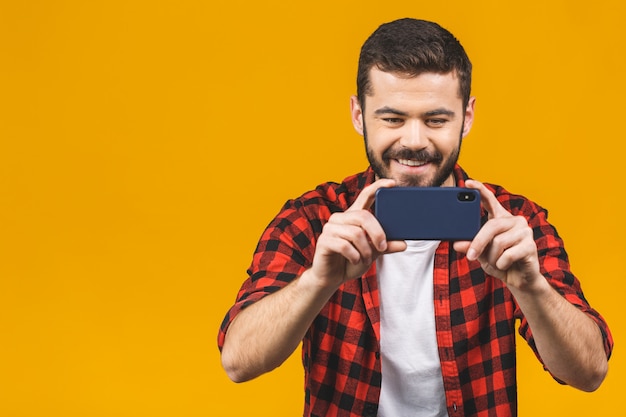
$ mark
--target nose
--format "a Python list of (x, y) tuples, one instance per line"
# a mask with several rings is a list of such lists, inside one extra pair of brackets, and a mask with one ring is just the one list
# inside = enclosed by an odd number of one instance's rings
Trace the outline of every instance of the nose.
[(428, 145), (428, 140), (425, 127), (424, 129), (423, 124), (416, 120), (413, 120), (405, 124), (405, 128), (402, 133), (402, 137), (400, 141), (401, 145), (409, 149), (416, 150), (420, 150), (426, 148)]

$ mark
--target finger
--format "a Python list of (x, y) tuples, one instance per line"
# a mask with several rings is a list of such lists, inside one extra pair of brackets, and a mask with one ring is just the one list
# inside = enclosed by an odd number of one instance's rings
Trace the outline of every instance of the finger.
[(351, 262), (354, 264), (361, 262), (368, 264), (372, 264), (373, 258), (374, 248), (372, 248), (372, 244), (368, 238), (366, 232), (361, 227), (355, 226), (347, 226), (337, 231), (337, 236), (342, 239), (350, 243), (358, 253), (359, 257), (356, 262)]
[(387, 249), (383, 252), (386, 253), (392, 253), (401, 252), (407, 249), (407, 245), (405, 241), (389, 241), (388, 244)]
[[(355, 265), (359, 263), (361, 259), (361, 255), (355, 247), (348, 241), (335, 236), (331, 236), (326, 238), (324, 242), (325, 246), (323, 247), (319, 244), (320, 253), (334, 254), (338, 254), (347, 259), (350, 263)], [(320, 239), (320, 243), (322, 242)]]
[(479, 260), (483, 269), (491, 274), (496, 274), (499, 272), (504, 272), (509, 270), (517, 262), (521, 259), (525, 253), (525, 249), (518, 245), (514, 245), (507, 248), (501, 252), (494, 250), (493, 254), (484, 257), (480, 257)]
[[(358, 253), (362, 261), (366, 263), (371, 263), (375, 252), (383, 252), (386, 248), (385, 234), (379, 224), (373, 219), (367, 219), (373, 217), (370, 212), (360, 211), (358, 212), (337, 214), (332, 222), (327, 223), (324, 229), (324, 233), (330, 236), (344, 240), (350, 243)], [(380, 244), (374, 244), (378, 241), (384, 242), (383, 249), (379, 248)], [(372, 223), (369, 228), (374, 230), (374, 232), (368, 232), (367, 222)]]
[(365, 232), (372, 243), (378, 251), (383, 252), (388, 251), (388, 244), (387, 240), (386, 235), (382, 227), (376, 218), (370, 212), (366, 212), (367, 216), (365, 220), (361, 225), (361, 227)]
[(487, 211), (490, 218), (512, 216), (500, 203), (497, 199), (492, 191), (487, 188), (484, 184), (479, 181), (475, 180), (467, 180), (465, 184), (467, 188), (475, 189), (479, 191), (481, 196), (481, 201), (483, 206)]
[(506, 271), (510, 269), (513, 265), (516, 262), (525, 254), (524, 249), (519, 246), (513, 246), (504, 251), (499, 257), (493, 265), (499, 270)]
[(387, 245), (386, 236), (380, 224), (371, 212), (365, 210), (353, 211), (355, 210), (342, 213), (336, 213), (331, 216), (328, 224), (345, 225), (354, 226), (359, 228), (378, 251), (383, 252), (387, 249)]
[(389, 188), (395, 186), (395, 181), (391, 179), (381, 179), (376, 181), (372, 184), (364, 188), (358, 196), (355, 201), (352, 205), (347, 211), (361, 210), (365, 209), (369, 209), (372, 205), (375, 199), (375, 195), (377, 190), (381, 188)]
[(503, 242), (503, 250), (494, 264), (499, 270), (507, 270), (511, 268), (514, 263), (528, 259), (537, 253), (536, 245), (532, 236), (532, 232), (530, 228), (520, 229), (510, 233), (510, 242)]
[(468, 250), (471, 244), (471, 241), (456, 241), (454, 242), (453, 243), (453, 247), (456, 252), (463, 253), (467, 253)]
[(492, 219), (485, 223), (476, 235), (467, 249), (467, 253), (466, 255), (469, 260), (476, 260), (481, 256), (485, 256), (489, 255), (486, 251), (489, 246), (493, 244), (494, 240), (500, 235), (511, 229), (515, 226), (515, 219), (512, 215), (510, 218), (502, 218)]

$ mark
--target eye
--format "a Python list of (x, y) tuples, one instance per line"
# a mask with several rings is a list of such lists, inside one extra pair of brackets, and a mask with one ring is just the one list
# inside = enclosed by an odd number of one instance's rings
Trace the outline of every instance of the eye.
[(447, 119), (437, 118), (433, 118), (431, 119), (427, 119), (425, 123), (430, 127), (434, 127), (435, 128), (444, 126), (448, 121)]
[(387, 123), (390, 124), (394, 125), (401, 124), (403, 121), (403, 119), (399, 118), (395, 118), (391, 117), (393, 118), (383, 118), (382, 120)]

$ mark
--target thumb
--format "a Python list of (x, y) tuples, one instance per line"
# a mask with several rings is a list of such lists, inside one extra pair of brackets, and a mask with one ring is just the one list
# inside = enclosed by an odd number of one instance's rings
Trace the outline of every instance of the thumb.
[(376, 191), (380, 188), (386, 188), (395, 186), (395, 181), (390, 179), (379, 179), (373, 183), (363, 189), (356, 199), (351, 207), (346, 211), (369, 209), (372, 205), (375, 199)]
[(388, 241), (387, 244), (387, 248), (385, 252), (383, 253), (390, 253), (401, 252), (407, 249), (407, 245), (405, 241)]
[(467, 253), (468, 250), (472, 242), (468, 241), (454, 241), (453, 246), (454, 250), (460, 253)]

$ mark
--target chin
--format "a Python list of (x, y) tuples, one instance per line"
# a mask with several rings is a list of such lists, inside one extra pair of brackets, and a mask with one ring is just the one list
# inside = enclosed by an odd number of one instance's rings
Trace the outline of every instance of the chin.
[(396, 181), (399, 186), (406, 187), (435, 187), (440, 185), (434, 185), (431, 181), (427, 181), (420, 179), (404, 179), (402, 180), (398, 180)]
[(436, 176), (428, 175), (412, 175), (404, 173), (405, 174), (399, 173), (401, 174), (391, 175), (389, 177), (395, 180), (398, 186), (409, 187), (434, 187), (439, 186)]

